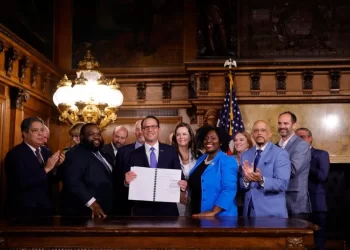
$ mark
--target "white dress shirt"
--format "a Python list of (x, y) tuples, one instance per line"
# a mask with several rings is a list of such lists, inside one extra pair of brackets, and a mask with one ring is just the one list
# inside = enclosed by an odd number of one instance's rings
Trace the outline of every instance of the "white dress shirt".
[(146, 143), (144, 144), (145, 146), (145, 152), (148, 160), (149, 166), (151, 166), (150, 159), (151, 150), (149, 149), (152, 147), (154, 148), (154, 151), (157, 161), (158, 164), (159, 154), (159, 143), (158, 141), (152, 146), (150, 145)]
[(282, 137), (278, 143), (279, 146), (284, 149), (289, 141), (295, 134), (294, 132), (286, 141), (282, 142)]
[[(35, 148), (29, 144), (25, 142), (26, 144), (27, 145), (28, 145), (33, 152), (36, 157), (36, 148)], [(39, 149), (39, 154), (43, 162), (45, 163), (41, 153), (41, 147), (37, 148)]]
[(116, 155), (118, 151), (118, 150), (111, 141), (112, 149), (113, 147), (114, 156), (116, 156)]

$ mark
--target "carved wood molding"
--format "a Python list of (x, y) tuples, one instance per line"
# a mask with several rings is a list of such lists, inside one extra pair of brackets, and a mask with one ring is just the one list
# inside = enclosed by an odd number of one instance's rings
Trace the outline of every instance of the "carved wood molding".
[(340, 83), (341, 71), (339, 70), (332, 70), (329, 72), (330, 80), (330, 90), (331, 94), (338, 94), (340, 89)]
[(164, 99), (169, 100), (171, 99), (171, 96), (172, 82), (170, 81), (166, 82), (163, 82), (162, 87), (162, 95), (163, 101)]
[(19, 55), (18, 50), (16, 48), (12, 47), (6, 51), (6, 60), (5, 58), (6, 63), (5, 67), (6, 71), (6, 74), (9, 78), (12, 74), (13, 70), (13, 66), (14, 62), (18, 59)]
[(251, 95), (254, 96), (258, 96), (260, 93), (260, 84), (261, 72), (259, 71), (251, 71), (250, 74), (250, 78), (251, 82), (250, 87)]
[(203, 126), (204, 122), (204, 115), (205, 111), (206, 110), (200, 109), (196, 111), (197, 123), (197, 124), (199, 127)]
[(11, 104), (12, 108), (15, 108), (23, 110), (24, 104), (25, 103), (27, 102), (30, 97), (29, 91), (24, 89), (13, 87), (10, 88), (10, 92)]
[(1, 40), (0, 41), (0, 54), (5, 51), (6, 45), (5, 47), (5, 42)]
[(32, 69), (31, 80), (31, 85), (32, 87), (36, 87), (37, 83), (37, 78), (41, 73), (41, 67), (37, 64), (35, 64)]
[(197, 87), (197, 80), (196, 75), (195, 73), (191, 73), (189, 77), (188, 86), (188, 97), (189, 99), (193, 99), (197, 97), (196, 91)]
[(210, 76), (208, 72), (202, 72), (200, 73), (199, 74), (200, 82), (200, 86), (199, 90), (202, 91), (208, 91), (209, 89), (209, 76)]
[(303, 73), (303, 83), (302, 81), (303, 94), (307, 95), (311, 95), (313, 90), (313, 80), (314, 74), (312, 70), (305, 70)]
[(296, 248), (303, 247), (303, 238), (301, 237), (288, 237), (287, 240), (287, 247), (290, 248)]
[(140, 101), (144, 101), (146, 98), (146, 86), (145, 82), (141, 82), (137, 83), (137, 100)]
[(277, 79), (276, 86), (276, 91), (278, 95), (284, 95), (286, 92), (286, 81), (287, 75), (286, 71), (277, 71), (276, 74), (276, 81)]
[(14, 46), (19, 47), (21, 51), (25, 51), (29, 52), (30, 55), (32, 55), (49, 67), (60, 74), (62, 73), (62, 70), (58, 67), (52, 62), (33, 48), (28, 44), (16, 35), (9, 30), (9, 29), (4, 26), (0, 24), (0, 35), (6, 43), (10, 44), (14, 44), (11, 46)]
[(51, 75), (50, 73), (44, 73), (43, 76), (42, 84), (41, 89), (42, 91), (46, 91), (48, 85), (50, 85)]
[(23, 82), (25, 79), (25, 74), (27, 70), (27, 69), (31, 67), (31, 62), (29, 58), (25, 56), (19, 61), (20, 68), (19, 66), (19, 78), (20, 82)]

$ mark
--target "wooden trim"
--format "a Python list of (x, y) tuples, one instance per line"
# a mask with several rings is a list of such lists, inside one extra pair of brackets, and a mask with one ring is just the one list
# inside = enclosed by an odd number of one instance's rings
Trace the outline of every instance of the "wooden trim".
[(53, 73), (56, 75), (60, 75), (63, 74), (61, 69), (43, 55), (36, 50), (23, 40), (13, 33), (8, 29), (4, 26), (0, 24), (0, 38), (4, 39), (4, 40), (8, 46), (14, 46), (20, 48), (20, 53), (21, 53), (32, 58), (34, 57), (36, 61), (40, 63), (41, 62), (40, 66), (44, 67), (46, 71), (50, 71), (48, 72)]

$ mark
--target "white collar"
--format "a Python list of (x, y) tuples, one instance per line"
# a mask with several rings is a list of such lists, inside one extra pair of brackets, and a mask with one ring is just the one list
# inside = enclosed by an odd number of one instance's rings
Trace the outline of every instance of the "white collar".
[[(29, 146), (31, 150), (35, 153), (37, 149), (26, 142), (25, 141), (26, 145), (28, 145)], [(41, 153), (41, 148), (40, 147), (38, 148), (40, 153)]]
[(114, 145), (112, 141), (111, 144), (114, 151), (117, 151), (118, 150)]
[(146, 152), (149, 152), (151, 147), (153, 147), (157, 153), (158, 151), (159, 153), (159, 142), (157, 141), (153, 146), (148, 144), (145, 142), (145, 148)]
[(280, 147), (284, 149), (289, 141), (295, 134), (294, 132), (288, 139), (283, 142), (282, 141), (282, 137), (280, 140), (278, 144)]
[(267, 142), (266, 144), (261, 147), (260, 148), (257, 144), (256, 146), (256, 150), (259, 150), (264, 151), (266, 147), (268, 144)]

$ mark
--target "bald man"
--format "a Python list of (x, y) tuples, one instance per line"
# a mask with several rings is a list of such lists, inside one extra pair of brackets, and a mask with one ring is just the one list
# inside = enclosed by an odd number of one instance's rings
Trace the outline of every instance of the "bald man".
[(116, 159), (113, 175), (114, 191), (114, 214), (117, 216), (127, 216), (131, 215), (131, 204), (128, 198), (128, 190), (124, 184), (124, 171), (127, 167), (127, 163), (129, 159), (130, 152), (138, 148), (144, 144), (145, 140), (142, 132), (141, 125), (142, 120), (138, 120), (135, 124), (134, 129), (134, 133), (136, 140), (135, 142), (124, 146), (119, 149), (117, 154)]
[(114, 165), (116, 159), (116, 155), (118, 151), (118, 149), (126, 144), (126, 142), (128, 135), (128, 130), (123, 126), (117, 126), (113, 131), (112, 136), (112, 140), (110, 144), (106, 144), (104, 147), (104, 150), (105, 152), (111, 160), (112, 161), (111, 164)]
[(284, 150), (271, 143), (270, 139), (272, 135), (270, 127), (266, 121), (258, 120), (253, 124), (252, 136), (256, 143), (256, 146), (244, 152), (241, 156), (241, 163), (242, 167), (240, 181), (241, 188), (245, 190), (244, 209), (243, 215), (246, 217), (276, 217), (287, 218), (288, 216), (285, 193), (287, 189), (290, 177), (291, 165), (287, 151)]

